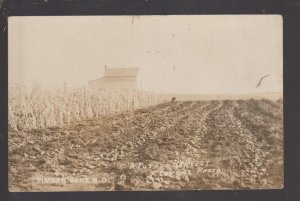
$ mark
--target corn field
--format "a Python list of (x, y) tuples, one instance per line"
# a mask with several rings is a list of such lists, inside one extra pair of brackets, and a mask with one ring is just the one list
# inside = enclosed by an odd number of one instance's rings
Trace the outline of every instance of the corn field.
[(167, 100), (163, 96), (152, 92), (143, 92), (135, 90), (116, 90), (112, 91), (108, 90), (92, 90), (82, 87), (83, 88), (62, 89), (50, 90), (38, 88), (26, 94), (25, 90), (17, 91), (12, 89), (9, 94), (8, 117), (9, 130), (19, 131), (22, 130), (38, 129), (42, 128), (62, 125), (77, 121), (101, 117), (120, 112), (133, 111), (131, 110), (143, 108), (161, 103)]

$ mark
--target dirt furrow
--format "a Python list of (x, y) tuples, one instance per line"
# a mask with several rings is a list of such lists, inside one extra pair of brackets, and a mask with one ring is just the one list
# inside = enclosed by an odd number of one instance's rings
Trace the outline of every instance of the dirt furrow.
[[(10, 133), (9, 163), (10, 173), (10, 185), (14, 186), (15, 190), (34, 190), (38, 191), (47, 190), (53, 191), (61, 189), (66, 190), (157, 190), (164, 189), (168, 190), (191, 189), (261, 188), (269, 186), (278, 187), (283, 176), (275, 173), (281, 172), (282, 164), (282, 120), (279, 116), (281, 110), (277, 103), (266, 101), (232, 101), (227, 100), (223, 101), (198, 101), (170, 102), (148, 108), (80, 122), (61, 127), (55, 127), (25, 132), (16, 132)], [(69, 178), (91, 178), (96, 179), (97, 183), (81, 184), (37, 184), (32, 179), (40, 177)]]

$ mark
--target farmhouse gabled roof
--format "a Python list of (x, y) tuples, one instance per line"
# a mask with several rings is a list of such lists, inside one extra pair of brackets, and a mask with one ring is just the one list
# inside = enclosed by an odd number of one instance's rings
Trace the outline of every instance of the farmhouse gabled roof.
[(110, 78), (127, 77), (136, 77), (138, 72), (139, 68), (109, 68), (105, 70), (104, 78)]

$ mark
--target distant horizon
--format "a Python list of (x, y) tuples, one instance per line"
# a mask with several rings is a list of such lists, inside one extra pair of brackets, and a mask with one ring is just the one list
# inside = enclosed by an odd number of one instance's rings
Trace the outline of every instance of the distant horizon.
[[(162, 92), (151, 90), (145, 90), (137, 89), (137, 91), (143, 92), (147, 92), (147, 91), (160, 94), (173, 95), (253, 95), (272, 94), (278, 94), (283, 95), (283, 91), (279, 91), (261, 92), (253, 92), (255, 93), (249, 92), (241, 92), (233, 93), (235, 92), (229, 93), (214, 93), (196, 92), (170, 92)], [(44, 87), (41, 85), (37, 85), (43, 89), (48, 90), (50, 89), (51, 90), (63, 89), (64, 85), (62, 84), (61, 86), (51, 87)], [(70, 85), (67, 83), (67, 87), (70, 89), (87, 88), (89, 88), (87, 84), (85, 85), (78, 86), (74, 86)], [(29, 86), (21, 85), (21, 87), (24, 87), (28, 92), (28, 90), (32, 90), (35, 84), (38, 84), (36, 83), (31, 86)], [(8, 88), (18, 87), (17, 86), (21, 84), (15, 84), (16, 86), (15, 86), (13, 85)]]

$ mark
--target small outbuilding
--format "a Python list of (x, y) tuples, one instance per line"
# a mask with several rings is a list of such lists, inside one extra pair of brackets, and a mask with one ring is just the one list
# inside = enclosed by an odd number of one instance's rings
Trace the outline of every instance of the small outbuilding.
[(90, 89), (107, 90), (136, 90), (137, 88), (137, 78), (138, 76), (139, 68), (106, 68), (105, 71), (104, 76), (101, 78), (89, 81), (88, 85)]

